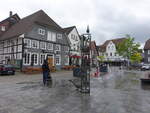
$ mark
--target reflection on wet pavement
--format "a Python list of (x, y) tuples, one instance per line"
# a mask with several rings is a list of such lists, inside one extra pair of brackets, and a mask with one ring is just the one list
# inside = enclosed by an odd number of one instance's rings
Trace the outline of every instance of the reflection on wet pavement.
[(51, 86), (49, 87), (43, 86), (42, 81), (37, 81), (19, 82), (15, 84), (9, 85), (1, 85), (0, 88), (1, 92), (0, 93), (0, 113), (9, 113), (7, 112), (14, 113), (150, 113), (150, 91), (149, 89), (150, 85), (144, 89), (145, 86), (141, 86), (140, 79), (144, 72), (126, 71), (116, 69), (102, 76), (98, 77), (91, 77), (91, 95), (86, 94), (82, 94), (78, 92), (72, 83), (67, 79), (58, 79), (54, 78)]

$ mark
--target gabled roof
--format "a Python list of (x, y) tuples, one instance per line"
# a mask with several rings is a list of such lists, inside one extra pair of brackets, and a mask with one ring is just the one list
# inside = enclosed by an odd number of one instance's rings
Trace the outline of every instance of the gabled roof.
[(106, 50), (106, 48), (110, 41), (111, 43), (111, 41), (116, 45), (120, 43), (126, 39), (127, 38), (116, 38), (118, 39), (113, 39), (105, 41), (104, 44), (100, 45), (99, 48), (100, 53), (101, 52), (105, 52)]
[(91, 41), (91, 48), (92, 50), (96, 49), (96, 42), (95, 41)]
[(149, 49), (150, 49), (150, 39), (149, 39), (145, 42), (144, 49), (144, 50)]
[(77, 27), (74, 26), (70, 26), (72, 27), (63, 28), (64, 33), (68, 34), (67, 35), (75, 28)]
[(15, 18), (18, 22), (20, 20), (20, 16), (19, 18), (18, 14), (15, 14), (5, 19), (0, 22), (0, 25), (8, 21), (8, 22), (11, 21), (11, 18)]
[(0, 40), (8, 39), (12, 37), (18, 36), (25, 33), (30, 31), (35, 23), (40, 24), (44, 26), (50, 27), (54, 29), (62, 31), (62, 28), (49, 17), (43, 10), (40, 10), (36, 12), (35, 13), (28, 16), (22, 19), (17, 23), (12, 26), (9, 30), (2, 35), (2, 37), (0, 37)]

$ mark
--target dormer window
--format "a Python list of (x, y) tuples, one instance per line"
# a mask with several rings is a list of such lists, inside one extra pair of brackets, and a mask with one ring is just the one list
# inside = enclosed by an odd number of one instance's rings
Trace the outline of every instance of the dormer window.
[(5, 31), (5, 29), (6, 31), (5, 26), (1, 26), (1, 31)]
[(45, 35), (45, 30), (40, 28), (38, 30), (38, 34), (43, 35)]

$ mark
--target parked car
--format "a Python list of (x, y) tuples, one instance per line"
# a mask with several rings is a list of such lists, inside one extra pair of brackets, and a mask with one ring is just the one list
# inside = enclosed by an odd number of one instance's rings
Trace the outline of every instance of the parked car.
[(146, 64), (144, 64), (141, 68), (141, 70), (145, 71), (146, 70), (150, 70), (150, 65)]
[(0, 75), (15, 75), (15, 69), (13, 65), (7, 64), (3, 64), (5, 65), (0, 65)]
[(143, 65), (139, 63), (133, 63), (135, 64), (131, 64), (131, 67), (135, 69), (141, 69)]

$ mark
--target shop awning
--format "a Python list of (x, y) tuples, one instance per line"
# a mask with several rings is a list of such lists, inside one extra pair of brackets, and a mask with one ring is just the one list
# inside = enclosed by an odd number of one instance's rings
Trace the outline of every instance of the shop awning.
[(73, 55), (68, 56), (71, 58), (81, 58), (81, 56)]

